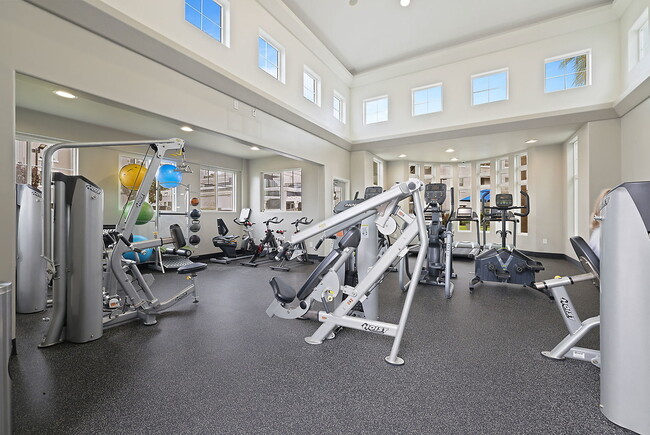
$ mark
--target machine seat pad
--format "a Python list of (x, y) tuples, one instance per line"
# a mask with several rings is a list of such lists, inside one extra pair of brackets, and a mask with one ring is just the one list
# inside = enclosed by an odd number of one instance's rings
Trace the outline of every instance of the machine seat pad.
[(570, 238), (571, 244), (578, 258), (585, 258), (591, 265), (596, 273), (600, 274), (600, 262), (599, 258), (593, 251), (589, 245), (581, 236), (575, 236)]
[(289, 285), (277, 277), (273, 277), (269, 282), (272, 288), (275, 297), (279, 302), (286, 303), (291, 303), (296, 297), (296, 291)]
[(180, 274), (186, 274), (195, 273), (206, 269), (207, 268), (207, 264), (203, 263), (192, 263), (180, 267), (177, 269), (177, 273)]

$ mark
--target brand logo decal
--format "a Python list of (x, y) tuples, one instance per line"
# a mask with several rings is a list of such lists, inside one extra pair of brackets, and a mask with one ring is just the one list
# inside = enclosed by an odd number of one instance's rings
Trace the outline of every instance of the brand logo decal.
[(564, 297), (560, 299), (560, 303), (564, 312), (566, 317), (569, 319), (573, 320), (575, 319), (571, 309), (570, 308), (569, 301), (565, 298)]
[(387, 330), (387, 328), (374, 325), (366, 323), (363, 323), (361, 326), (363, 330), (370, 332), (378, 334), (384, 334)]

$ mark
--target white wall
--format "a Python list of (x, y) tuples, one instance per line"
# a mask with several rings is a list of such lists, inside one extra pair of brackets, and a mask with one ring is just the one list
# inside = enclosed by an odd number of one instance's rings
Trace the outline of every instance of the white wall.
[[(174, 1), (161, 8), (159, 0), (101, 0), (105, 3), (178, 45), (183, 49), (195, 53), (210, 62), (212, 68), (226, 72), (246, 82), (247, 86), (290, 107), (302, 116), (345, 138), (349, 137), (349, 126), (335, 119), (332, 114), (332, 99), (334, 89), (349, 102), (349, 83), (351, 76), (333, 56), (324, 59), (316, 55), (316, 47), (295, 35), (255, 0), (230, 0), (230, 47), (221, 44), (185, 20), (184, 15), (184, 1)], [(258, 43), (259, 29), (263, 30), (286, 49), (286, 81), (282, 83), (258, 68)], [(322, 85), (322, 102), (320, 108), (302, 96), (303, 72), (305, 64), (321, 77)]]
[(648, 99), (621, 118), (620, 124), (621, 128), (621, 167), (622, 181), (650, 181), (650, 99)]
[[(500, 121), (525, 119), (531, 117), (542, 117), (562, 111), (579, 111), (604, 105), (611, 105), (619, 96), (619, 68), (618, 21), (609, 22), (500, 50), (488, 49), (471, 57), (448, 63), (440, 64), (413, 72), (408, 69), (402, 74), (390, 77), (378, 71), (369, 78), (362, 77), (353, 89), (351, 112), (352, 134), (355, 140), (360, 141), (402, 136), (414, 133), (474, 126)], [(593, 77), (592, 86), (548, 94), (544, 93), (544, 59), (587, 49), (592, 51)], [(495, 70), (509, 67), (509, 100), (477, 106), (471, 106), (471, 75)], [(411, 117), (411, 89), (439, 82), (443, 83), (443, 112)], [(386, 94), (389, 98), (389, 121), (365, 126), (362, 117), (362, 100)]]
[[(324, 171), (322, 165), (287, 158), (278, 156), (274, 157), (248, 160), (249, 186), (249, 205), (252, 211), (251, 221), (256, 223), (253, 227), (256, 242), (263, 238), (265, 227), (262, 222), (276, 216), (285, 221), (278, 225), (271, 225), (272, 229), (283, 229), (287, 231), (285, 236), (287, 241), (295, 229), (290, 223), (304, 216), (313, 219), (315, 224), (331, 214), (331, 196), (325, 196), (325, 182)], [(302, 169), (302, 211), (283, 212), (279, 211), (262, 211), (263, 204), (262, 191), (263, 186), (262, 173), (298, 168)], [(312, 254), (313, 250), (309, 249)], [(330, 187), (331, 192), (331, 180)]]

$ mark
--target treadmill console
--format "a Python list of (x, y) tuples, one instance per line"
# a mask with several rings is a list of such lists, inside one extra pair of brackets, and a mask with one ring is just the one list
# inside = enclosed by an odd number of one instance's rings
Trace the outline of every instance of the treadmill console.
[(456, 218), (460, 220), (463, 219), (471, 219), (473, 216), (473, 210), (471, 207), (467, 206), (460, 206), (457, 210), (456, 214)]
[(367, 200), (380, 194), (383, 193), (383, 188), (379, 186), (368, 186), (370, 187), (366, 187), (364, 194), (364, 200)]
[(502, 209), (506, 209), (513, 206), (513, 198), (512, 194), (497, 194), (495, 200), (495, 204), (496, 208)]
[(444, 203), (446, 197), (446, 193), (447, 189), (446, 184), (442, 183), (430, 183), (425, 185), (424, 198), (427, 204), (435, 203), (440, 204)]

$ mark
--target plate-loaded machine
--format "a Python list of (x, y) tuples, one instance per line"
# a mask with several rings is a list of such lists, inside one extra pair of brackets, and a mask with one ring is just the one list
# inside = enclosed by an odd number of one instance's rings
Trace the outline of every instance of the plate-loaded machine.
[(577, 256), (584, 269), (585, 273), (579, 275), (563, 277), (558, 277), (540, 282), (536, 282), (533, 287), (549, 296), (555, 302), (569, 333), (561, 342), (550, 351), (543, 351), (542, 355), (548, 358), (558, 360), (569, 358), (578, 360), (589, 361), (596, 366), (600, 367), (600, 351), (575, 346), (589, 331), (600, 325), (600, 315), (581, 321), (566, 288), (567, 285), (590, 280), (599, 290), (600, 286), (600, 260), (581, 236), (573, 236), (570, 241)]
[(495, 209), (500, 211), (502, 225), (500, 233), (502, 246), (485, 251), (475, 258), (475, 276), (470, 283), (469, 290), (473, 290), (476, 284), (486, 281), (527, 285), (532, 285), (535, 280), (535, 273), (544, 269), (541, 263), (532, 259), (517, 249), (508, 249), (506, 244), (507, 232), (506, 222), (508, 221), (507, 215), (508, 211), (516, 209), (521, 210), (525, 209), (525, 213), (512, 213), (516, 216), (527, 216), (530, 212), (530, 202), (528, 194), (522, 190), (521, 194), (525, 199), (525, 205), (519, 206), (513, 206), (513, 194), (497, 194), (495, 200), (495, 207), (487, 207), (491, 212)]
[[(170, 231), (172, 237), (133, 243), (129, 241), (138, 215), (153, 183), (157, 168), (168, 149), (183, 152), (184, 141), (178, 139), (128, 142), (74, 143), (57, 144), (48, 148), (43, 159), (43, 186), (51, 186), (54, 177), (54, 236), (52, 244), (52, 222), (50, 213), (46, 213), (43, 222), (43, 255), (52, 269), (53, 279), (53, 311), (48, 330), (39, 347), (49, 347), (65, 340), (77, 343), (92, 341), (101, 337), (105, 328), (140, 318), (147, 325), (155, 324), (157, 314), (175, 304), (190, 294), (198, 301), (195, 281), (196, 273), (206, 268), (204, 263), (196, 263), (178, 268), (177, 273), (186, 275), (191, 284), (163, 303), (155, 297), (150, 288), (153, 279), (150, 274), (146, 279), (139, 271), (134, 261), (124, 259), (122, 253), (171, 244), (180, 251), (185, 242), (180, 226), (171, 226)], [(113, 232), (109, 236), (115, 240), (113, 247), (107, 254), (107, 262), (103, 264), (102, 224), (103, 220), (103, 190), (82, 176), (69, 177), (59, 173), (52, 177), (52, 156), (58, 149), (148, 145), (154, 152), (148, 169), (135, 196), (134, 203), (127, 216), (122, 216)], [(50, 210), (51, 189), (45, 187), (42, 195), (46, 210)], [(123, 292), (124, 301), (118, 292), (118, 288)], [(134, 288), (135, 281), (140, 289)]]
[[(423, 184), (420, 180), (412, 179), (395, 185), (391, 189), (356, 205), (292, 236), (290, 241), (283, 245), (282, 250), (316, 236), (326, 237), (356, 225), (365, 219), (376, 215), (375, 226), (381, 234), (393, 234), (397, 228), (393, 215), (406, 215), (397, 205), (401, 201), (412, 196), (415, 215), (410, 217), (410, 221), (403, 229), (402, 233), (354, 287), (342, 285), (338, 271), (353, 253), (361, 238), (361, 230), (350, 230), (339, 242), (339, 247), (330, 254), (332, 258), (323, 260), (325, 270), (315, 270), (298, 292), (287, 284), (276, 278), (270, 280), (275, 298), (267, 310), (267, 315), (290, 319), (300, 318), (308, 312), (313, 302), (323, 302), (325, 310), (318, 312), (318, 319), (322, 324), (313, 335), (304, 340), (310, 344), (321, 344), (325, 339), (332, 338), (335, 328), (344, 327), (394, 337), (391, 353), (384, 360), (391, 365), (402, 365), (405, 361), (398, 356), (401, 341), (415, 292), (426, 257), (427, 244), (420, 244), (415, 268), (398, 324), (358, 317), (350, 315), (359, 302), (363, 302), (378, 285), (389, 267), (408, 253), (409, 243), (418, 235), (422, 241), (427, 239), (427, 231), (420, 194)], [(335, 307), (330, 306), (340, 293), (345, 293), (345, 298)]]

